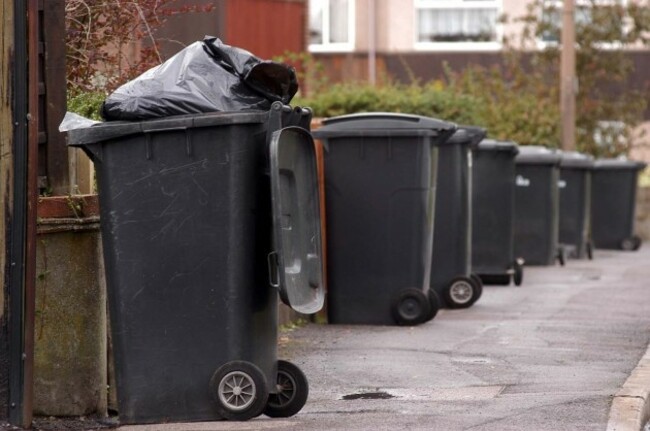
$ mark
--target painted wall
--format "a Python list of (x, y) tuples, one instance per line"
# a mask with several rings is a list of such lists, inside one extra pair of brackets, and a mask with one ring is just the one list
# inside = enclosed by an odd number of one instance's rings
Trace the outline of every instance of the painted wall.
[(248, 50), (261, 58), (268, 59), (282, 54), (286, 51), (301, 52), (306, 49), (306, 25), (307, 3), (301, 0), (230, 0), (226, 3), (225, 18), (225, 42)]
[(215, 6), (211, 12), (182, 14), (170, 17), (163, 27), (155, 35), (161, 43), (161, 51), (166, 59), (191, 43), (202, 39), (206, 35), (219, 37), (227, 44), (243, 48), (264, 59), (269, 59), (286, 51), (301, 52), (306, 50), (306, 24), (307, 4), (305, 0), (179, 0), (178, 5), (202, 5), (211, 4)]
[[(421, 51), (430, 52), (435, 50), (423, 50), (415, 47), (416, 37), (416, 17), (414, 0), (355, 0), (355, 52), (366, 52), (368, 48), (369, 31), (368, 24), (369, 11), (373, 5), (376, 11), (376, 49), (381, 52), (388, 53)], [(501, 26), (503, 35), (514, 42), (523, 29), (523, 23), (512, 22), (525, 15), (529, 1), (511, 0), (502, 0), (502, 14), (508, 18), (506, 23)], [(644, 0), (630, 0), (642, 4)], [(471, 48), (463, 50), (471, 51)]]
[[(414, 0), (355, 0), (355, 28), (356, 32), (355, 47), (356, 51), (367, 51), (369, 38), (368, 19), (371, 15), (370, 10), (374, 3), (376, 18), (376, 49), (381, 52), (389, 53), (398, 52), (410, 52), (418, 50), (415, 46), (416, 38), (416, 17)], [(515, 0), (503, 0), (503, 11), (511, 20), (526, 13), (526, 2)], [(521, 32), (522, 24), (508, 23), (503, 26), (504, 35), (511, 37)]]

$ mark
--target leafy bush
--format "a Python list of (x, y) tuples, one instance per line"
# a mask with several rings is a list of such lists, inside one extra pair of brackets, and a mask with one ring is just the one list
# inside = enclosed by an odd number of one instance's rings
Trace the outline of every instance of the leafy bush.
[(215, 8), (213, 4), (199, 5), (173, 0), (65, 0), (67, 84), (68, 90), (75, 95), (83, 92), (104, 89), (111, 91), (120, 85), (163, 61), (156, 38), (156, 31), (172, 16), (180, 14), (209, 12)]
[(309, 97), (297, 97), (293, 103), (297, 105), (308, 106), (312, 108), (316, 117), (328, 117), (352, 113), (365, 112), (393, 112), (413, 114), (434, 117), (462, 124), (478, 124), (481, 119), (481, 111), (480, 102), (477, 98), (452, 91), (439, 82), (431, 82), (423, 85), (415, 84), (408, 85), (389, 83), (375, 87), (369, 84), (359, 83), (336, 84)]
[(560, 120), (557, 87), (546, 85), (541, 72), (526, 72), (521, 67), (511, 68), (506, 63), (503, 68), (496, 66), (489, 68), (473, 66), (459, 72), (453, 72), (447, 68), (447, 84), (450, 91), (471, 96), (479, 101), (480, 107), (475, 123), (487, 128), (490, 137), (502, 140), (511, 140), (521, 144), (534, 144), (555, 147), (559, 146), (559, 134)]
[[(628, 5), (590, 0), (576, 6), (577, 19), (575, 28), (576, 46), (576, 75), (579, 85), (579, 90), (576, 96), (576, 144), (578, 150), (598, 156), (614, 156), (627, 153), (635, 144), (632, 135), (634, 127), (641, 123), (647, 106), (647, 93), (626, 89), (625, 84), (634, 66), (624, 48), (637, 48), (649, 44), (650, 18), (650, 9), (632, 2)], [(549, 116), (558, 126), (560, 121), (560, 109), (550, 105), (559, 105), (559, 77), (561, 44), (550, 42), (542, 49), (536, 49), (539, 40), (544, 38), (559, 41), (561, 37), (560, 18), (562, 12), (555, 3), (544, 0), (532, 0), (527, 7), (527, 13), (514, 21), (523, 25), (520, 37), (514, 44), (506, 39), (506, 68), (501, 77), (523, 87), (527, 96), (537, 94), (541, 105), (547, 111), (550, 107)], [(525, 74), (520, 73), (526, 55), (530, 55), (530, 64), (534, 67)], [(559, 142), (560, 130), (557, 126), (555, 140)], [(538, 127), (546, 128), (547, 122), (537, 122)]]
[(101, 106), (106, 97), (105, 93), (99, 92), (89, 92), (87, 93), (79, 93), (78, 95), (68, 98), (67, 105), (67, 110), (78, 114), (84, 117), (100, 121), (102, 120), (100, 113)]

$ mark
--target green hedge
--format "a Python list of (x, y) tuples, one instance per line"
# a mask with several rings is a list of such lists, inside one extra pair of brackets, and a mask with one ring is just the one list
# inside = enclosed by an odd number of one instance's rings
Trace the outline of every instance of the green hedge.
[(438, 82), (433, 82), (423, 85), (412, 85), (386, 84), (375, 87), (365, 83), (355, 84), (351, 83), (334, 85), (306, 98), (298, 97), (292, 103), (296, 105), (312, 107), (315, 117), (329, 117), (353, 113), (366, 112), (393, 112), (414, 114), (439, 118), (461, 124), (477, 124), (481, 119), (482, 111), (480, 99), (472, 96), (455, 93)]
[[(465, 125), (475, 125), (486, 127), (491, 138), (514, 140), (522, 144), (541, 144), (555, 146), (557, 142), (558, 128), (558, 117), (557, 108), (546, 99), (523, 91), (516, 91), (504, 88), (495, 89), (494, 81), (484, 79), (482, 83), (462, 81), (451, 82), (446, 84), (439, 81), (434, 81), (424, 84), (383, 84), (375, 87), (364, 83), (335, 84), (307, 97), (296, 96), (291, 105), (312, 107), (315, 117), (330, 117), (347, 114), (365, 112), (390, 112), (414, 114), (437, 118)], [(99, 92), (81, 94), (68, 100), (68, 110), (92, 119), (101, 120), (99, 113), (106, 94)]]

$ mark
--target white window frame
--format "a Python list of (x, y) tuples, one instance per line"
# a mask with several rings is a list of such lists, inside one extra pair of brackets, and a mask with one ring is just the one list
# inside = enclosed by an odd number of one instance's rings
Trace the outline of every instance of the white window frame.
[[(349, 41), (344, 43), (335, 43), (329, 42), (329, 34), (330, 28), (329, 24), (330, 20), (329, 11), (329, 0), (324, 0), (327, 4), (323, 11), (323, 43), (319, 44), (314, 44), (310, 43), (308, 46), (308, 52), (350, 52), (354, 50), (355, 44), (355, 6), (356, 0), (348, 0), (348, 29)], [(311, 31), (309, 27), (307, 31)]]
[[(542, 50), (548, 47), (557, 47), (561, 42), (561, 40), (557, 41), (545, 41), (538, 37), (537, 44), (538, 49)], [(545, 0), (545, 5), (554, 6), (560, 11), (560, 29), (562, 24), (562, 14), (563, 0)], [(598, 47), (605, 50), (621, 49), (622, 45), (617, 42), (610, 42), (598, 44)], [(575, 0), (575, 8), (591, 6), (591, 2), (588, 0)], [(619, 0), (597, 0), (596, 5), (613, 5), (619, 2)], [(629, 2), (628, 0), (620, 0), (620, 2), (623, 6), (627, 6)]]
[(473, 9), (491, 7), (497, 8), (497, 18), (503, 13), (503, 0), (414, 0), (414, 31), (413, 36), (415, 49), (422, 51), (497, 51), (503, 48), (503, 24), (497, 21), (495, 30), (496, 34), (496, 41), (490, 41), (480, 42), (476, 41), (458, 42), (423, 42), (419, 41), (419, 23), (418, 12), (422, 9)]

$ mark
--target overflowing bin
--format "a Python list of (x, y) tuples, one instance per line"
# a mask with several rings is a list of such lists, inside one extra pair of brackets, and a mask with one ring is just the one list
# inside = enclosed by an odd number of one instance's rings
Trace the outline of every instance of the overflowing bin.
[(295, 365), (277, 359), (277, 296), (300, 313), (313, 313), (321, 308), (323, 301), (318, 190), (313, 141), (307, 129), (311, 115), (309, 110), (285, 106), (276, 101), (270, 111), (233, 112), (180, 116), (140, 122), (114, 122), (69, 132), (70, 145), (81, 147), (92, 158), (97, 172), (108, 297), (114, 347), (119, 416), (122, 423), (138, 423), (227, 419), (244, 420), (263, 414), (280, 417), (293, 415), (303, 407), (309, 390), (305, 375)]
[(638, 174), (646, 167), (646, 163), (624, 159), (601, 159), (595, 161), (592, 177), (591, 209), (592, 223), (592, 236), (595, 247), (605, 249), (636, 250), (641, 246), (641, 239), (634, 234), (634, 223)]
[(507, 285), (512, 281), (518, 286), (523, 282), (523, 259), (514, 256), (515, 169), (515, 158), (519, 151), (517, 145), (513, 142), (484, 139), (473, 152), (472, 185), (472, 271), (478, 274), (485, 284), (496, 284)]
[(438, 298), (429, 292), (431, 265), (438, 146), (445, 143), (457, 127), (453, 124), (421, 116), (387, 113), (369, 113), (341, 116), (325, 120), (322, 127), (314, 132), (315, 137), (322, 140), (325, 150), (324, 158), (326, 187), (328, 318), (330, 323), (411, 325), (421, 323), (433, 317), (439, 308)]
[(472, 206), (472, 151), (487, 134), (484, 128), (461, 126), (439, 151), (438, 174), (436, 196), (436, 206), (430, 287), (441, 298), (441, 306), (448, 308), (466, 308), (474, 304), (482, 295), (482, 283), (479, 277), (471, 272), (472, 242), (471, 222)]
[(558, 189), (560, 154), (547, 148), (539, 146), (520, 146), (519, 153), (516, 157), (514, 241), (514, 254), (524, 259), (526, 265), (553, 265), (557, 259), (562, 266), (564, 262), (563, 248), (559, 247), (559, 193)]
[(590, 211), (591, 189), (591, 174), (594, 164), (592, 156), (576, 152), (560, 152), (561, 156), (560, 166), (559, 195), (560, 202), (559, 219), (559, 241), (569, 257), (581, 259), (585, 257), (592, 258)]

